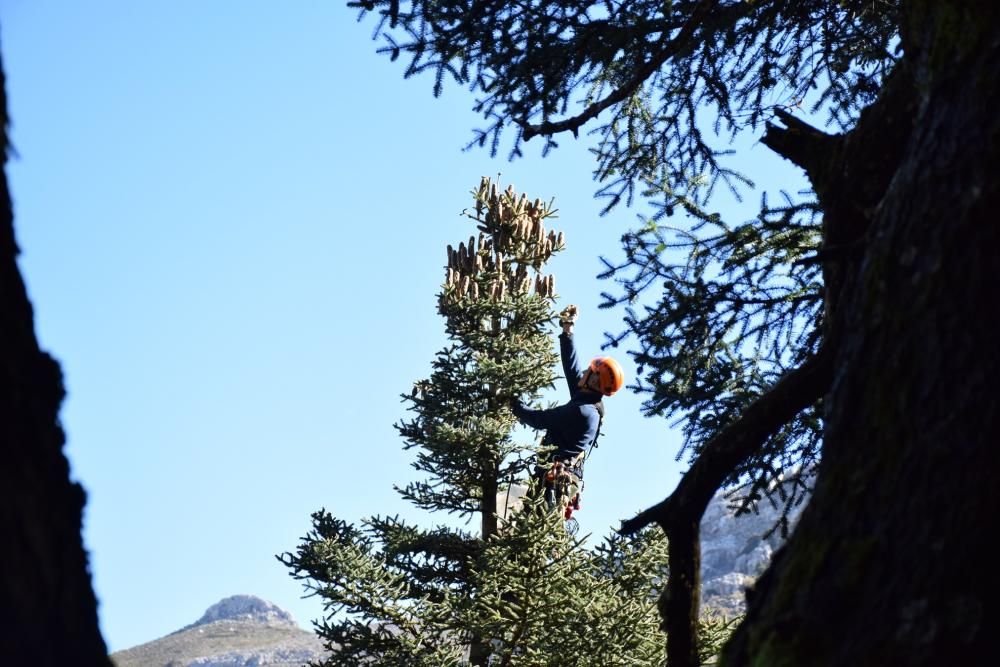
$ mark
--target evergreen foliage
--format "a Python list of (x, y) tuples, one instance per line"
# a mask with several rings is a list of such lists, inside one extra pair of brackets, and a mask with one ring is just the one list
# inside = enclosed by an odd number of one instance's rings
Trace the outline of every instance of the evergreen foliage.
[[(639, 377), (634, 388), (649, 395), (643, 406), (647, 416), (663, 415), (682, 424), (685, 437), (684, 449), (695, 459), (711, 439), (740, 416), (790, 370), (815, 355), (823, 339), (823, 278), (820, 264), (812, 259), (821, 243), (822, 227), (815, 202), (770, 209), (765, 197), (759, 219), (731, 226), (716, 218), (687, 225), (652, 221), (622, 236), (626, 259), (614, 265), (604, 259), (607, 269), (600, 277), (615, 279), (622, 293), (604, 292), (602, 307), (623, 306), (625, 330), (607, 338), (612, 347), (631, 337), (639, 348), (632, 352)], [(740, 488), (744, 510), (764, 496), (778, 495), (783, 503), (782, 528), (787, 528), (787, 512), (799, 501), (818, 462), (821, 442), (821, 411), (818, 403), (798, 413), (771, 434), (751, 456), (735, 465), (724, 484)], [(652, 297), (640, 304), (640, 294)]]
[[(749, 222), (724, 221), (707, 207), (721, 186), (740, 198), (752, 181), (726, 164), (732, 139), (794, 109), (822, 115), (838, 130), (852, 127), (862, 109), (873, 101), (898, 58), (899, 0), (681, 0), (662, 2), (555, 0), (515, 3), (472, 0), (351, 0), (347, 5), (378, 17), (374, 35), (386, 55), (406, 60), (405, 76), (433, 72), (435, 96), (449, 79), (472, 90), (485, 122), (470, 145), (487, 146), (495, 154), (508, 136), (511, 157), (521, 155), (525, 141), (543, 136), (544, 152), (557, 146), (556, 136), (591, 125), (600, 197), (608, 209), (641, 196), (651, 209), (640, 228), (623, 236), (624, 260), (608, 261), (602, 277), (614, 279), (620, 289), (605, 293), (604, 307), (625, 306), (625, 330), (608, 335), (609, 346), (630, 338), (638, 344), (632, 353), (643, 372), (636, 389), (649, 394), (645, 412), (682, 421), (691, 457), (789, 369), (814, 352), (823, 337), (823, 280), (816, 255), (823, 238), (819, 203), (810, 196), (796, 200), (784, 192), (782, 205), (773, 206), (762, 196), (760, 217)], [(745, 484), (745, 509), (777, 487), (776, 481), (790, 476), (805, 483), (818, 460), (820, 416), (815, 405), (772, 434), (764, 446), (729, 476), (727, 485)], [(782, 499), (790, 506), (801, 499), (795, 491)], [(677, 212), (687, 213), (682, 222), (664, 223)]]
[(667, 0), (539, 0), (517, 3), (482, 0), (349, 0), (348, 6), (378, 15), (374, 36), (383, 43), (381, 52), (407, 61), (404, 76), (433, 72), (435, 95), (441, 94), (446, 79), (470, 88), (487, 125), (476, 131), (475, 143), (497, 152), (505, 130), (512, 129), (511, 155), (519, 155), (524, 141), (542, 135), (548, 147), (555, 147), (555, 135), (566, 130), (575, 133), (586, 123), (595, 119), (597, 174), (610, 207), (650, 188), (659, 196), (663, 208), (705, 203), (718, 185), (736, 186), (743, 179), (723, 164), (728, 141), (744, 128), (758, 128), (774, 111), (812, 99), (812, 107), (843, 128), (851, 126), (860, 110), (872, 100), (896, 57), (889, 51), (898, 32), (899, 0)]
[[(635, 388), (647, 395), (644, 411), (683, 423), (691, 469), (670, 497), (622, 526), (628, 532), (656, 521), (668, 533), (673, 572), (670, 611), (664, 608), (675, 664), (697, 663), (697, 523), (711, 495), (720, 488), (734, 489), (745, 512), (765, 496), (791, 510), (817, 468), (822, 442), (822, 397), (833, 381), (832, 361), (843, 319), (837, 306), (860, 242), (905, 138), (910, 114), (902, 102), (881, 136), (850, 137), (865, 113), (876, 114), (880, 100), (905, 101), (909, 74), (900, 67), (904, 5), (898, 0), (691, 0), (647, 1), (541, 0), (517, 3), (470, 0), (351, 0), (348, 5), (377, 16), (375, 36), (391, 59), (405, 58), (405, 77), (432, 71), (437, 95), (448, 78), (471, 90), (485, 122), (470, 142), (496, 153), (506, 140), (513, 159), (534, 136), (543, 137), (543, 154), (556, 146), (559, 134), (587, 129), (593, 138), (596, 177), (606, 210), (642, 199), (648, 207), (637, 229), (623, 236), (623, 259), (605, 261), (604, 278), (615, 282), (601, 305), (624, 310), (624, 328), (607, 336), (609, 347), (628, 342), (641, 373)], [(725, 220), (710, 207), (721, 188), (741, 200), (753, 183), (729, 162), (735, 137), (764, 130), (761, 143), (806, 170), (813, 190), (793, 196), (783, 192), (778, 206), (762, 195), (759, 215), (751, 221)], [(876, 139), (887, 147), (883, 157), (845, 167), (846, 154)], [(837, 134), (825, 134), (794, 114), (819, 115)]]
[(317, 630), (334, 652), (327, 665), (387, 664), (436, 666), (466, 664), (531, 665), (652, 665), (662, 663), (665, 651), (655, 601), (666, 577), (666, 540), (655, 530), (628, 537), (612, 535), (591, 551), (564, 530), (561, 516), (544, 509), (544, 501), (529, 494), (521, 511), (498, 516), (498, 495), (505, 484), (522, 479), (536, 448), (513, 440), (514, 419), (508, 407), (512, 396), (535, 396), (556, 379), (550, 333), (555, 295), (553, 278), (542, 274), (546, 261), (563, 247), (563, 235), (545, 231), (545, 220), (553, 215), (550, 205), (502, 190), (485, 178), (475, 192), (475, 207), (468, 213), (480, 234), (447, 250), (446, 278), (438, 303), (451, 343), (435, 357), (430, 378), (417, 382), (405, 399), (413, 416), (396, 425), (424, 478), (397, 490), (418, 508), (479, 521), (478, 534), (441, 525), (427, 530), (391, 517), (368, 518), (357, 527), (322, 511), (313, 514), (313, 528), (295, 551), (279, 557), (323, 601), (327, 614)]

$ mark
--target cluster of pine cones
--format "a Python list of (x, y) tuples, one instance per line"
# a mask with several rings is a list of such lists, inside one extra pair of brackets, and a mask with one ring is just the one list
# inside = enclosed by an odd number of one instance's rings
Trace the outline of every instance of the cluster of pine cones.
[(447, 248), (446, 278), (442, 300), (455, 302), (467, 298), (475, 300), (487, 296), (496, 302), (510, 296), (529, 293), (532, 289), (541, 298), (555, 298), (554, 276), (541, 276), (540, 269), (553, 253), (564, 248), (563, 232), (546, 231), (543, 219), (552, 213), (539, 198), (530, 203), (523, 192), (519, 197), (512, 186), (501, 192), (487, 177), (483, 177), (478, 190), (474, 192), (476, 202), (474, 219), (478, 222), (479, 236), (470, 236), (467, 244), (462, 241), (456, 250), (450, 244)]

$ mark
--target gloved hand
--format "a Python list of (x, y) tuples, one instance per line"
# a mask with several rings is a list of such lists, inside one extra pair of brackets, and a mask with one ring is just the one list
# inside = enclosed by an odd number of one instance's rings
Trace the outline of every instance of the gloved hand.
[(578, 309), (576, 305), (570, 304), (559, 313), (559, 318), (563, 331), (563, 333), (568, 334), (572, 333), (573, 326), (578, 316)]

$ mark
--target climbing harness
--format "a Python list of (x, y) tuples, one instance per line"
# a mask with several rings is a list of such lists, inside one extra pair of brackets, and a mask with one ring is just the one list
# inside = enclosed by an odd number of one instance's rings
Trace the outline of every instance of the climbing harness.
[(596, 448), (600, 436), (604, 413), (603, 404), (599, 402), (595, 404), (599, 417), (598, 427), (593, 440), (587, 450), (568, 460), (555, 460), (545, 474), (545, 499), (550, 509), (557, 510), (562, 514), (567, 532), (573, 536), (578, 530), (578, 522), (573, 516), (573, 512), (581, 508), (581, 497), (584, 486), (582, 475), (584, 464), (592, 451)]

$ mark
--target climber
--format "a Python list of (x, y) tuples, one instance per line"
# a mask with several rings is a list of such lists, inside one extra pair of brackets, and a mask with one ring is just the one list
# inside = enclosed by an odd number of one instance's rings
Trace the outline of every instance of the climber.
[(574, 502), (578, 505), (576, 494), (582, 485), (583, 467), (587, 449), (595, 444), (604, 412), (603, 397), (612, 395), (623, 386), (623, 373), (619, 364), (611, 357), (598, 357), (592, 360), (588, 368), (580, 370), (573, 338), (573, 328), (578, 315), (578, 308), (571, 304), (559, 314), (562, 331), (559, 337), (563, 368), (570, 392), (570, 401), (552, 409), (534, 410), (526, 408), (515, 398), (510, 405), (514, 414), (522, 423), (533, 428), (546, 431), (542, 444), (553, 448), (548, 461), (535, 467), (535, 478), (544, 488), (549, 506), (554, 508), (556, 501), (554, 487), (559, 477), (572, 489), (574, 481), (576, 487), (564, 501), (571, 503), (566, 509), (566, 519), (570, 518)]

